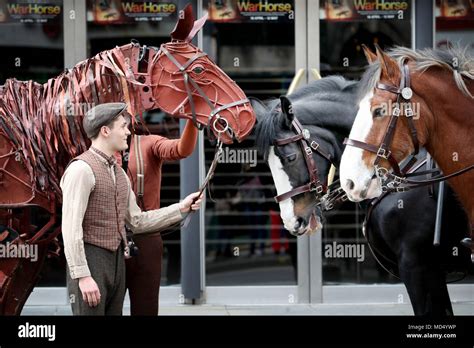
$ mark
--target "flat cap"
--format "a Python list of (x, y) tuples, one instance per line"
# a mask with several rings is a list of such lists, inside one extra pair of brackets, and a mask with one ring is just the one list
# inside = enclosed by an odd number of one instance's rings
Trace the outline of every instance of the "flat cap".
[(108, 124), (121, 115), (127, 108), (127, 103), (116, 102), (118, 103), (106, 103), (98, 105), (94, 107), (88, 111), (83, 119), (83, 127), (86, 134), (89, 139), (94, 138), (99, 132), (102, 127)]

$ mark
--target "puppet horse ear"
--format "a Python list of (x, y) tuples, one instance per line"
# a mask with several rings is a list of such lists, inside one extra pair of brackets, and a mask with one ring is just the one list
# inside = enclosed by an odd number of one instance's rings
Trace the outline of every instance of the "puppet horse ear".
[(194, 25), (191, 31), (186, 39), (187, 42), (190, 42), (199, 31), (204, 25), (207, 20), (208, 16), (207, 12), (204, 16), (194, 22)]
[(192, 8), (192, 4), (187, 4), (183, 10), (179, 12), (179, 19), (174, 29), (171, 34), (172, 39), (190, 42), (199, 31), (204, 25), (208, 18), (208, 14), (206, 14), (200, 19), (195, 21), (195, 19)]
[(179, 19), (175, 27), (171, 33), (171, 38), (175, 40), (179, 40), (183, 41), (187, 39), (193, 29), (195, 19), (192, 8), (192, 4), (187, 4), (183, 10), (179, 12)]

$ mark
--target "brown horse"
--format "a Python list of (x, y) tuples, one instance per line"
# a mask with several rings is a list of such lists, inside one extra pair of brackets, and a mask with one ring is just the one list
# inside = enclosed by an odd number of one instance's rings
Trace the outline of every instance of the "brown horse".
[[(205, 23), (206, 16), (196, 21), (189, 5), (180, 14), (180, 18), (171, 36), (172, 40), (159, 48), (143, 46), (133, 43), (102, 52), (42, 84), (31, 81), (24, 82), (9, 78), (0, 90), (0, 209), (0, 246), (16, 248), (20, 245), (34, 245), (39, 249), (36, 261), (18, 258), (0, 258), (0, 314), (19, 314), (36, 281), (49, 246), (60, 232), (59, 226), (51, 230), (56, 223), (56, 211), (61, 201), (59, 181), (69, 161), (87, 149), (89, 143), (82, 128), (82, 117), (92, 107), (101, 103), (121, 101), (128, 103), (128, 110), (131, 115), (140, 115), (145, 111), (158, 108), (177, 117), (192, 119), (196, 126), (206, 126), (224, 142), (231, 143), (235, 137), (239, 142), (249, 134), (255, 122), (254, 112), (243, 91), (202, 51), (190, 42)], [(41, 207), (49, 213), (50, 220), (40, 228), (32, 227), (28, 214), (30, 209), (17, 209), (32, 206)]]
[(416, 153), (419, 147), (425, 147), (436, 161), (446, 176), (467, 169), (461, 175), (451, 178), (449, 182), (466, 210), (472, 227), (474, 223), (474, 171), (470, 170), (474, 163), (474, 80), (474, 58), (466, 53), (467, 49), (454, 48), (447, 50), (413, 50), (400, 47), (394, 48), (387, 55), (378, 46), (375, 54), (365, 49), (373, 74), (371, 92), (362, 99), (359, 112), (352, 128), (341, 162), (341, 184), (351, 200), (358, 201), (379, 196), (387, 179), (394, 179), (386, 187), (394, 189), (404, 190), (403, 184), (415, 182), (401, 173), (398, 164), (412, 153)]

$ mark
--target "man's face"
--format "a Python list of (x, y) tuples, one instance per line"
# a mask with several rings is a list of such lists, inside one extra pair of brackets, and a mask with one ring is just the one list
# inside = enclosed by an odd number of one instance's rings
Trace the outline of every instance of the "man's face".
[(123, 151), (128, 148), (127, 139), (131, 133), (129, 130), (129, 120), (122, 115), (115, 119), (111, 125), (107, 126), (108, 130), (108, 135), (107, 140), (112, 150), (117, 151)]

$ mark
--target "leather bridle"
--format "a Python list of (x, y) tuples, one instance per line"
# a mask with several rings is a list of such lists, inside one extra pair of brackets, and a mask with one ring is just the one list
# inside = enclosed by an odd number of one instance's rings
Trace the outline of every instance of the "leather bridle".
[(277, 146), (283, 146), (292, 143), (297, 143), (300, 147), (305, 160), (306, 165), (310, 179), (309, 183), (295, 188), (287, 192), (274, 197), (276, 202), (279, 203), (300, 194), (308, 192), (314, 192), (319, 201), (318, 204), (321, 203), (324, 197), (328, 192), (328, 187), (327, 183), (322, 183), (319, 177), (318, 170), (313, 157), (314, 152), (324, 158), (331, 164), (333, 164), (333, 160), (331, 155), (321, 149), (320, 144), (314, 140), (312, 140), (309, 130), (303, 127), (303, 126), (295, 116), (291, 125), (296, 134), (287, 138), (279, 139), (276, 140), (272, 143)]
[[(397, 100), (393, 109), (387, 129), (381, 144), (377, 146), (353, 139), (345, 138), (344, 144), (360, 148), (375, 154), (374, 166), (375, 176), (382, 182), (382, 190), (385, 192), (403, 192), (413, 188), (429, 185), (446, 180), (464, 173), (474, 168), (474, 164), (463, 169), (446, 176), (440, 175), (428, 180), (409, 180), (408, 177), (430, 174), (434, 171), (427, 171), (407, 174), (410, 169), (417, 161), (416, 156), (419, 151), (419, 143), (413, 118), (414, 114), (410, 104), (410, 100), (413, 95), (410, 83), (410, 71), (407, 63), (403, 60), (401, 71), (401, 78), (399, 87), (394, 86), (381, 83), (377, 83), (376, 89), (384, 90), (397, 95)], [(400, 116), (406, 117), (410, 131), (410, 135), (414, 146), (414, 150), (406, 166), (401, 171), (398, 163), (389, 149), (393, 140), (396, 128), (397, 122)], [(389, 172), (386, 168), (379, 165), (382, 160), (387, 160), (390, 164), (394, 173)], [(400, 108), (400, 101), (403, 101), (405, 106), (403, 115)]]

